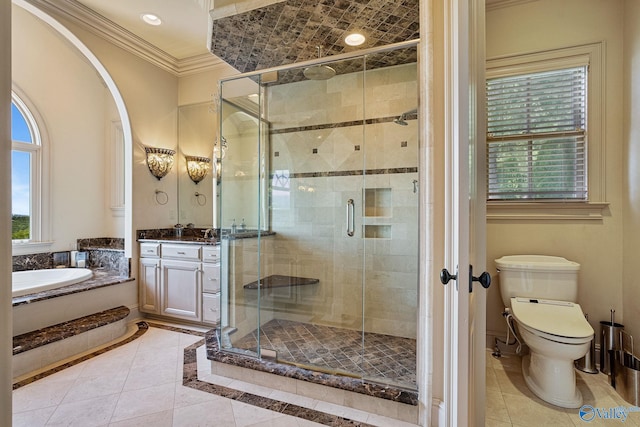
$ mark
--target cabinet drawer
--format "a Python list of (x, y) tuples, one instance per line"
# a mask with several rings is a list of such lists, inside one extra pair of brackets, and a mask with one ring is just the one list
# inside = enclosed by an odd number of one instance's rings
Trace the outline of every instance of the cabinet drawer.
[(218, 323), (220, 319), (220, 294), (218, 293), (213, 294), (205, 293), (203, 296), (203, 321), (209, 323)]
[(220, 262), (220, 250), (219, 246), (204, 246), (202, 250), (202, 260), (205, 262), (216, 263)]
[(199, 261), (200, 257), (201, 247), (193, 245), (171, 244), (162, 244), (162, 257), (165, 258), (179, 259), (184, 260)]
[(219, 265), (208, 265), (204, 262), (202, 266), (203, 274), (203, 292), (216, 293), (220, 291), (220, 269)]
[(141, 243), (140, 246), (140, 256), (143, 257), (159, 257), (160, 255), (160, 243), (154, 243), (148, 242), (150, 243)]

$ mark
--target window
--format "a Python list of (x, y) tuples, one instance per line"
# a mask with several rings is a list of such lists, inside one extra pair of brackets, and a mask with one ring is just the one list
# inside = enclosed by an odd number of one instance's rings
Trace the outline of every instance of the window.
[(535, 199), (554, 199), (587, 200), (586, 161), (586, 66), (487, 79), (487, 118), (488, 200)]
[(12, 240), (15, 245), (20, 245), (38, 243), (42, 241), (47, 227), (43, 227), (43, 182), (42, 182), (44, 150), (42, 142), (42, 136), (33, 113), (33, 109), (28, 108), (22, 98), (12, 92), (11, 126), (12, 144)]
[(487, 128), (487, 219), (600, 219), (605, 203), (604, 99), (603, 44), (586, 45), (487, 60), (486, 86)]

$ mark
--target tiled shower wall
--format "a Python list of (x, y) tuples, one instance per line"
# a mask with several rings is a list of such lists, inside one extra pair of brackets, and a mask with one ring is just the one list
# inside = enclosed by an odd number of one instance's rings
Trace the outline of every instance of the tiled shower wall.
[[(288, 291), (288, 298), (261, 299), (262, 307), (273, 303), (279, 317), (361, 330), (363, 308), (366, 331), (409, 337), (416, 336), (418, 265), (418, 196), (417, 192), (418, 142), (417, 121), (414, 114), (406, 127), (394, 124), (393, 119), (417, 107), (416, 64), (338, 76), (326, 81), (307, 81), (270, 87), (267, 94), (267, 115), (272, 128), (270, 168), (273, 174), (272, 229), (276, 232), (271, 253), (262, 253), (270, 262), (269, 270), (274, 274), (318, 278), (319, 284)], [(355, 237), (346, 236), (346, 205), (348, 198), (355, 201)]]

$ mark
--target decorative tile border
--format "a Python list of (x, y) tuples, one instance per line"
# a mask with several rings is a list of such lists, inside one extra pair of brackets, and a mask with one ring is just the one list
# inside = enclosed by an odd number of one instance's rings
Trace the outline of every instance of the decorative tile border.
[[(278, 129), (271, 129), (269, 133), (272, 135), (310, 131), (322, 130), (356, 126), (368, 125), (386, 123), (394, 122), (399, 116), (392, 116), (390, 117), (385, 117), (362, 120), (347, 121), (343, 122), (304, 126)], [(410, 113), (404, 115), (405, 120), (417, 120), (417, 113)]]
[[(335, 171), (302, 172), (296, 173), (290, 173), (289, 178), (306, 178), (329, 177), (359, 176), (389, 174), (418, 173), (418, 167), (407, 167), (405, 168), (389, 168), (375, 169), (357, 170)], [(275, 175), (271, 175), (271, 180)]]

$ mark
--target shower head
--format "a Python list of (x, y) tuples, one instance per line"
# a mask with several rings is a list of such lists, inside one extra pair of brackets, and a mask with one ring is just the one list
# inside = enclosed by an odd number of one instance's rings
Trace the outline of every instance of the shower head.
[[(303, 73), (305, 77), (311, 80), (327, 80), (335, 76), (336, 72), (332, 67), (325, 65), (313, 65), (315, 66), (308, 67), (303, 70)], [(321, 46), (316, 46), (318, 58), (322, 57)]]
[(403, 126), (407, 126), (408, 124), (406, 121), (407, 115), (410, 115), (417, 114), (417, 108), (405, 112), (400, 115), (400, 116), (393, 120), (393, 123)]
[(336, 72), (333, 68), (325, 65), (316, 65), (314, 66), (308, 67), (304, 69), (303, 73), (305, 77), (311, 80), (327, 80), (335, 76)]
[(393, 120), (393, 123), (403, 126), (407, 126), (409, 124), (405, 121), (405, 117), (403, 113), (402, 115)]

